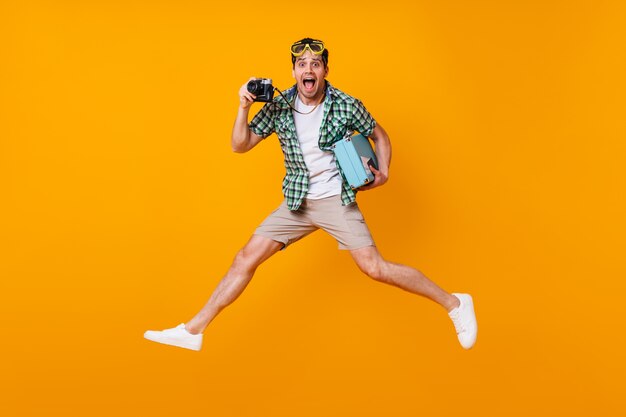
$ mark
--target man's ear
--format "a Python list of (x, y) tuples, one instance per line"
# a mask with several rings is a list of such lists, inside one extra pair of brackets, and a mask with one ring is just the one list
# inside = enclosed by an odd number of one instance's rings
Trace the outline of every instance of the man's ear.
[(329, 68), (328, 65), (326, 65), (325, 70), (325, 78), (327, 77), (329, 72)]
[(292, 69), (292, 76), (295, 80), (296, 77), (295, 76), (295, 69), (296, 68)]

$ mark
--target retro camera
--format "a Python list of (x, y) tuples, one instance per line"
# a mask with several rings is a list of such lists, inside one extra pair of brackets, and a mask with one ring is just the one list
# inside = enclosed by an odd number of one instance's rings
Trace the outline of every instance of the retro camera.
[(271, 102), (273, 98), (274, 90), (271, 79), (262, 78), (249, 81), (247, 85), (247, 90), (256, 96), (256, 99), (253, 101), (262, 102)]

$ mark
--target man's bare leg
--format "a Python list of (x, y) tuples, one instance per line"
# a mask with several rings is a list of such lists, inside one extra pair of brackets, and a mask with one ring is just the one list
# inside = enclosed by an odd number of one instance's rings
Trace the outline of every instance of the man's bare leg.
[(459, 299), (451, 294), (445, 291), (419, 271), (411, 267), (386, 261), (381, 255), (374, 245), (349, 251), (360, 270), (375, 280), (395, 286), (412, 293), (423, 296), (439, 304), (447, 310), (448, 312), (459, 306)]
[(258, 266), (282, 248), (283, 244), (265, 237), (257, 235), (253, 235), (245, 246), (236, 255), (227, 273), (220, 282), (203, 308), (188, 322), (185, 325), (186, 330), (192, 334), (197, 334), (202, 333), (209, 324), (219, 313), (223, 309), (237, 299), (251, 280)]
[(403, 265), (390, 262), (383, 259), (376, 247), (370, 246), (350, 251), (351, 255), (361, 270), (369, 276), (378, 281), (393, 285), (409, 292), (423, 296), (439, 304), (445, 308), (454, 325), (458, 339), (463, 348), (469, 349), (475, 345), (477, 331), (477, 326), (472, 297), (468, 294), (455, 293), (451, 294), (442, 289), (416, 269)]

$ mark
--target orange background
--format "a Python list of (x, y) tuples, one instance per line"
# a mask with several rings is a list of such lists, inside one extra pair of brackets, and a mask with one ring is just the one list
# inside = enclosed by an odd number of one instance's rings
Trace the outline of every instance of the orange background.
[[(621, 1), (480, 1), (291, 2), (115, 1), (2, 1), (0, 7), (0, 173), (2, 180), (0, 290), (1, 415), (12, 416), (417, 416), (616, 415), (624, 382), (624, 284), (626, 89), (626, 5)], [(201, 307), (252, 230), (281, 201), (282, 157), (275, 136), (245, 155), (231, 153), (229, 139), (238, 103), (237, 90), (250, 76), (269, 77), (283, 90), (292, 85), (288, 45), (305, 35), (323, 39), (330, 50), (330, 82), (361, 100), (391, 137), (394, 154), (389, 184), (358, 198), (382, 253), (391, 260), (416, 266), (448, 290), (473, 293), (481, 330), (474, 350), (461, 350), (445, 312), (433, 303), (365, 278), (330, 237), (320, 231), (263, 264), (245, 294), (210, 326), (200, 354), (144, 341), (144, 330), (171, 327), (187, 320)]]

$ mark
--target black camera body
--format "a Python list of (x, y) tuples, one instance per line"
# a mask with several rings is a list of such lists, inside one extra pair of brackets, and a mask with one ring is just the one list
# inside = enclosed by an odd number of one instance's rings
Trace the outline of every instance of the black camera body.
[(253, 101), (262, 102), (272, 102), (274, 93), (274, 88), (272, 84), (272, 79), (261, 78), (249, 81), (247, 85), (247, 90), (256, 96), (256, 99)]

